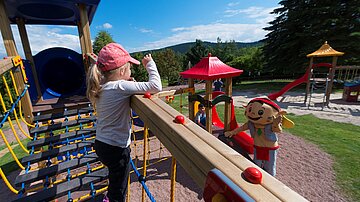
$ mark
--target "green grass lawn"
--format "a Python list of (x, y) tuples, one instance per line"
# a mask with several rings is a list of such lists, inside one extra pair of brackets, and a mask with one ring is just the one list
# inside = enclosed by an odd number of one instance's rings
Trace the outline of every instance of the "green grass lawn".
[[(7, 174), (15, 170), (19, 169), (18, 165), (17, 165), (12, 156), (10, 152), (7, 152), (5, 155), (0, 158), (0, 166), (6, 175)], [(14, 147), (13, 150), (20, 162), (22, 157), (29, 155), (25, 152), (24, 152), (20, 146), (21, 145), (18, 145)], [(25, 139), (21, 141), (25, 146), (30, 140), (29, 139)], [(25, 166), (26, 168), (26, 165), (22, 165)]]
[(336, 178), (337, 182), (344, 191), (346, 195), (350, 196), (353, 199), (360, 199), (360, 127), (352, 124), (342, 123), (317, 118), (312, 115), (306, 115), (298, 116), (289, 114), (288, 117), (295, 122), (296, 126), (291, 129), (287, 129), (287, 131), (294, 135), (301, 137), (319, 146), (322, 150), (331, 155), (334, 159), (334, 169), (336, 173)]
[[(340, 123), (328, 120), (320, 119), (312, 115), (306, 115), (298, 116), (290, 113), (288, 116), (297, 125), (291, 129), (285, 129), (285, 131), (318, 145), (321, 149), (332, 156), (334, 160), (334, 169), (336, 173), (336, 180), (338, 184), (342, 189), (345, 194), (353, 199), (360, 199), (360, 126), (352, 125), (353, 124)], [(244, 123), (246, 120), (244, 116), (244, 108), (235, 107), (236, 118), (238, 123)], [(182, 114), (188, 115), (187, 97), (186, 95), (182, 95), (183, 105), (184, 105)], [(179, 111), (180, 111), (179, 103), (180, 99), (180, 96), (175, 96), (175, 100), (170, 105)], [(259, 87), (259, 84), (263, 88), (270, 85), (268, 83), (257, 83), (254, 85), (250, 85), (243, 87), (251, 89), (255, 86)], [(224, 109), (224, 105), (220, 105), (216, 107), (220, 118), (223, 117)]]

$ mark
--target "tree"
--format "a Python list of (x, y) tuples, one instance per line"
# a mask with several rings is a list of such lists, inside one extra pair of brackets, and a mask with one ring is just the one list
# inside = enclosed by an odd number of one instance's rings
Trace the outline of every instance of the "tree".
[(203, 42), (201, 40), (197, 39), (196, 40), (195, 44), (186, 54), (186, 58), (187, 56), (188, 61), (190, 61), (192, 65), (194, 65), (198, 63), (201, 59), (202, 58), (207, 56), (210, 51), (211, 53), (211, 51), (208, 47), (204, 46)]
[(102, 48), (108, 44), (114, 42), (114, 39), (113, 41), (112, 37), (109, 32), (105, 31), (99, 31), (97, 34), (93, 43), (93, 52), (96, 54), (98, 54), (101, 49)]
[(171, 49), (164, 49), (166, 50), (161, 50), (153, 53), (153, 57), (156, 59), (157, 66), (162, 79), (166, 79), (169, 85), (174, 85), (178, 83), (180, 77), (179, 73), (182, 69), (182, 60), (181, 56), (177, 54)]
[[(138, 65), (132, 65), (131, 71), (132, 73), (132, 78), (133, 76), (136, 81), (148, 81), (148, 74), (145, 68), (142, 64)], [(131, 54), (131, 56), (139, 61), (141, 61), (144, 56), (143, 53), (139, 52), (140, 53)]]
[[(234, 60), (228, 63), (229, 66), (239, 69), (244, 70), (244, 72), (245, 76), (252, 75), (250, 74), (254, 75), (261, 72), (262, 73), (265, 71), (263, 70), (264, 64), (264, 60), (263, 55), (261, 49), (261, 47), (251, 47), (247, 48), (243, 48), (239, 50), (239, 56), (235, 57)], [(233, 79), (234, 83), (238, 83), (240, 81), (240, 77), (237, 77)]]
[(222, 62), (226, 63), (232, 61), (237, 53), (237, 51), (238, 49), (234, 40), (222, 42), (220, 38), (218, 36), (217, 41), (217, 43), (215, 47), (210, 49), (210, 51), (214, 57), (215, 56), (218, 57)]
[(266, 71), (280, 73), (304, 72), (308, 64), (308, 59), (306, 55), (316, 50), (326, 41), (336, 50), (345, 52), (344, 56), (339, 58), (339, 64), (344, 63), (360, 64), (360, 57), (359, 55), (360, 49), (358, 45), (359, 37), (358, 33), (360, 28), (360, 13), (358, 3), (354, 0), (345, 1), (345, 0), (334, 1), (328, 0), (283, 0), (278, 3), (283, 7), (275, 9), (272, 13), (278, 15), (274, 21), (270, 22), (270, 26), (263, 29), (270, 31), (266, 36), (263, 52), (266, 59)]

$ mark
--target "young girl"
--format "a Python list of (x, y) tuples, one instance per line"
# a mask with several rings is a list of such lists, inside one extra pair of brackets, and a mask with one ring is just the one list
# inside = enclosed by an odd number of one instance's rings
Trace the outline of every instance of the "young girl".
[(95, 149), (100, 161), (109, 168), (109, 183), (107, 196), (104, 201), (125, 201), (127, 188), (127, 183), (130, 167), (130, 148), (129, 146), (131, 141), (130, 96), (134, 94), (142, 94), (146, 92), (155, 93), (162, 90), (162, 86), (159, 74), (155, 63), (150, 54), (143, 57), (142, 62), (149, 75), (149, 82), (134, 82), (131, 77), (131, 64), (139, 65), (140, 62), (131, 57), (127, 51), (120, 45), (115, 43), (110, 43), (101, 49), (98, 55), (98, 59), (97, 64), (91, 66), (88, 72), (87, 79), (87, 96), (95, 108), (97, 117)]

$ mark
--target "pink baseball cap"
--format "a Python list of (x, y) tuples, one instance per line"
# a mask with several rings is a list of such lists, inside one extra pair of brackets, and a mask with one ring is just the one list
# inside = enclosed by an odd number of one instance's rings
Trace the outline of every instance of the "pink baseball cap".
[(119, 44), (115, 43), (109, 43), (101, 49), (98, 55), (98, 59), (97, 61), (99, 65), (98, 66), (101, 70), (102, 71), (107, 71), (115, 69), (122, 66), (128, 62), (138, 65), (141, 63), (137, 60), (131, 57), (129, 53)]

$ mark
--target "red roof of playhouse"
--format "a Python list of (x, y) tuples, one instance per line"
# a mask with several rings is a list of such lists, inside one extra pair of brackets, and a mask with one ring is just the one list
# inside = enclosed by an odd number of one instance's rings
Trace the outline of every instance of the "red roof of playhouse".
[(236, 69), (227, 65), (220, 60), (216, 57), (211, 57), (211, 56), (210, 52), (207, 57), (202, 58), (200, 62), (195, 65), (191, 68), (185, 71), (180, 73), (180, 75), (184, 78), (190, 78), (206, 80), (213, 80), (221, 78), (228, 78), (238, 76), (242, 73), (243, 73), (243, 70)]

